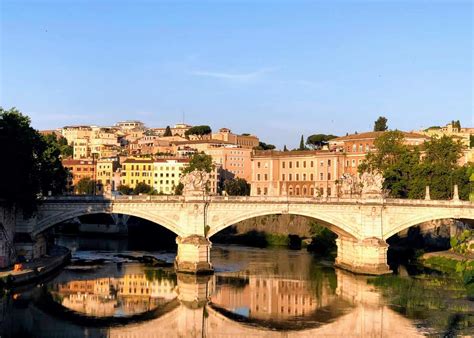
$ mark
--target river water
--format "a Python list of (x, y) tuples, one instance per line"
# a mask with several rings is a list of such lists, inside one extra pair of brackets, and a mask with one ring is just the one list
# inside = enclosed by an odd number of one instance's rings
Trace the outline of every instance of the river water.
[(274, 337), (370, 337), (469, 336), (474, 334), (474, 302), (468, 300), (460, 282), (453, 278), (411, 268), (400, 268), (400, 275), (376, 278), (356, 275), (334, 268), (330, 259), (318, 258), (303, 250), (294, 251), (280, 248), (257, 248), (215, 245), (211, 252), (215, 272), (213, 276), (204, 277), (176, 274), (172, 267), (159, 268), (137, 262), (127, 256), (151, 255), (168, 262), (174, 262), (175, 250), (140, 251), (129, 246), (127, 240), (102, 239), (98, 240), (64, 237), (57, 242), (74, 250), (72, 264), (43, 284), (18, 289), (3, 295), (0, 306), (0, 337)]

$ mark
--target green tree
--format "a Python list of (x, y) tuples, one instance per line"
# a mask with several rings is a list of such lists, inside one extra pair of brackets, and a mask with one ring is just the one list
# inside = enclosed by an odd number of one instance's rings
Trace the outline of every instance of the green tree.
[(179, 182), (177, 186), (176, 184), (174, 191), (174, 195), (182, 195), (183, 193), (184, 186), (183, 183)]
[(83, 177), (85, 178), (80, 179), (75, 187), (75, 191), (79, 194), (92, 195), (95, 193), (96, 181), (95, 181), (88, 177)]
[(133, 189), (130, 186), (126, 185), (120, 185), (119, 187), (118, 185), (117, 191), (118, 191), (124, 195), (131, 195), (133, 193)]
[(304, 137), (302, 134), (301, 137), (300, 142), (298, 150), (306, 150), (307, 148), (306, 149), (304, 141)]
[(374, 126), (374, 131), (378, 132), (379, 131), (385, 131), (388, 129), (387, 122), (388, 121), (386, 117), (381, 116), (375, 121)]
[(63, 166), (61, 161), (62, 155), (62, 150), (67, 149), (62, 145), (60, 144), (54, 135), (47, 135), (55, 137), (42, 137), (41, 151), (40, 166), (41, 164), (40, 181), (40, 188), (43, 194), (49, 194), (50, 191), (53, 195), (60, 194), (65, 190), (69, 173)]
[(258, 146), (253, 149), (258, 150), (274, 150), (276, 147), (272, 144), (267, 144), (263, 142), (259, 142), (259, 146)]
[(208, 155), (204, 153), (195, 153), (191, 158), (188, 166), (183, 169), (183, 174), (192, 173), (190, 172), (197, 171), (203, 171), (209, 173), (214, 169), (214, 166), (212, 162), (212, 156)]
[(328, 141), (337, 137), (337, 136), (332, 135), (320, 134), (313, 134), (308, 137), (306, 141), (306, 144), (312, 148), (317, 150), (322, 148), (324, 145), (328, 144)]
[(66, 187), (66, 172), (58, 160), (58, 153), (56, 147), (51, 147), (41, 136), (37, 131), (30, 126), (30, 119), (15, 108), (6, 111), (0, 107), (0, 151), (4, 161), (0, 167), (0, 198), (12, 205), (22, 209), (25, 215), (31, 215), (36, 209), (38, 201), (37, 195), (47, 195), (49, 191), (60, 194)]
[(228, 195), (233, 196), (246, 196), (250, 195), (250, 185), (245, 179), (239, 178), (233, 178), (235, 179), (231, 179), (225, 180), (224, 185), (224, 189)]
[(139, 184), (138, 182), (133, 190), (133, 194), (137, 195), (142, 194), (153, 194), (155, 193), (154, 188), (144, 182), (139, 182)]
[(283, 151), (286, 152), (288, 151), (287, 147), (288, 146), (284, 145)]
[(163, 135), (165, 137), (167, 137), (172, 136), (172, 132), (170, 126), (167, 126)]
[(422, 148), (405, 145), (403, 133), (396, 131), (388, 131), (377, 138), (374, 143), (377, 150), (366, 155), (366, 159), (359, 167), (359, 172), (381, 172), (385, 178), (384, 188), (388, 190), (392, 198), (423, 198), (425, 193), (425, 187), (430, 185), (430, 194), (432, 199), (447, 199), (452, 198), (453, 185), (458, 184), (460, 199), (469, 199), (469, 179), (472, 165), (458, 166), (458, 160), (462, 154), (462, 144), (446, 136), (439, 138), (434, 137), (423, 144)]
[(194, 135), (198, 137), (198, 139), (202, 139), (204, 137), (202, 136), (208, 135), (212, 133), (212, 129), (207, 125), (198, 125), (200, 126), (196, 126), (192, 127), (185, 132), (185, 136), (187, 136)]

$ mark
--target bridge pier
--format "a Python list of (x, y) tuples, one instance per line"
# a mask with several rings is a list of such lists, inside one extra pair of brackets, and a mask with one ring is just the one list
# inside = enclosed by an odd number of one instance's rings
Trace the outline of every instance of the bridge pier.
[(175, 262), (175, 268), (178, 273), (203, 274), (213, 274), (213, 268), (210, 259), (210, 254), (211, 242), (206, 237), (197, 235), (193, 235), (185, 237), (178, 236), (176, 239), (178, 246), (177, 254)]
[(378, 238), (368, 238), (363, 240), (359, 240), (341, 236), (336, 239), (337, 251), (337, 255), (335, 263), (338, 267), (348, 270), (355, 273), (363, 274), (378, 275), (392, 273), (387, 263), (387, 256), (388, 244), (384, 241)]

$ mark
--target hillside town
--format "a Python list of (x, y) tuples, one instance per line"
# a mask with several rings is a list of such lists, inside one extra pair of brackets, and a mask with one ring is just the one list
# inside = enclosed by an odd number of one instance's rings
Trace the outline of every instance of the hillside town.
[[(195, 154), (205, 154), (212, 157), (213, 170), (210, 176), (210, 194), (227, 194), (224, 187), (224, 181), (238, 179), (245, 180), (250, 186), (250, 196), (319, 196), (336, 197), (341, 195), (341, 177), (348, 175), (357, 178), (359, 165), (363, 162), (367, 154), (376, 150), (374, 142), (386, 129), (349, 134), (339, 137), (319, 134), (308, 137), (305, 143), (302, 135), (300, 148), (277, 150), (273, 145), (264, 143), (255, 135), (234, 133), (230, 128), (221, 128), (214, 132), (208, 125), (194, 126), (180, 123), (170, 127), (148, 127), (141, 121), (131, 120), (119, 122), (112, 126), (102, 127), (90, 125), (67, 126), (54, 130), (44, 130), (39, 133), (46, 135), (53, 135), (67, 145), (68, 151), (63, 152), (61, 159), (64, 166), (69, 171), (68, 192), (74, 194), (103, 194), (126, 193), (179, 194), (176, 189), (180, 185), (183, 169), (189, 165), (190, 159)], [(473, 144), (474, 128), (461, 128), (460, 121), (453, 121), (442, 127), (436, 126), (421, 130), (403, 132), (404, 143), (410, 146), (421, 146), (434, 137), (449, 136), (463, 145), (463, 152), (457, 163), (461, 166), (474, 161), (474, 149)], [(139, 184), (147, 189), (136, 190)], [(323, 137), (318, 141), (318, 135)]]

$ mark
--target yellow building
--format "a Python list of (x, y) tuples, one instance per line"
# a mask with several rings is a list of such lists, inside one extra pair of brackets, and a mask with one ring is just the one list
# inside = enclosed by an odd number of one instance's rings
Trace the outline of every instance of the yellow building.
[(102, 158), (97, 160), (96, 167), (96, 178), (99, 190), (99, 193), (110, 192), (116, 189), (114, 182), (114, 174), (118, 167), (118, 160), (115, 156), (110, 158)]
[(182, 170), (189, 164), (189, 159), (179, 158), (174, 159), (156, 159), (153, 164), (154, 168), (154, 174), (153, 187), (157, 192), (167, 194), (173, 194), (176, 186), (179, 184), (180, 178), (182, 174)]
[(126, 159), (122, 164), (121, 179), (121, 185), (126, 185), (134, 189), (138, 183), (142, 182), (147, 184), (152, 187), (153, 183), (153, 158), (135, 158), (131, 157)]
[[(189, 158), (146, 158), (130, 157), (122, 162), (121, 177), (121, 185), (126, 185), (134, 189), (138, 183), (143, 182), (152, 187), (159, 193), (168, 194), (174, 194), (175, 188), (179, 183), (182, 175), (182, 170), (189, 165)], [(217, 163), (210, 175), (210, 194), (217, 194), (219, 180), (220, 178), (219, 173), (221, 166)]]

